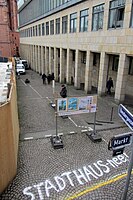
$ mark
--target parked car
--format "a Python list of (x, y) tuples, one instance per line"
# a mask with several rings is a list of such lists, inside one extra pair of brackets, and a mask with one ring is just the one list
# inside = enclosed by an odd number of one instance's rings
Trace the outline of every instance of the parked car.
[(29, 69), (28, 61), (26, 60), (21, 60), (20, 58), (19, 63), (24, 65), (26, 70)]
[(23, 64), (17, 64), (16, 67), (16, 74), (26, 74), (25, 67)]

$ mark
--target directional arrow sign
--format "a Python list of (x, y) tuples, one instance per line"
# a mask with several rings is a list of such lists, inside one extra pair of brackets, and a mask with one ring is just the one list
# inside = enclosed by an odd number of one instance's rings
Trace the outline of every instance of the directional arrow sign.
[(114, 150), (124, 148), (126, 146), (130, 145), (131, 143), (131, 139), (132, 133), (130, 132), (128, 133), (120, 134), (116, 136), (113, 137), (110, 141), (110, 148)]
[(132, 131), (133, 129), (133, 115), (121, 104), (120, 104), (118, 109), (118, 113), (119, 115), (122, 119)]

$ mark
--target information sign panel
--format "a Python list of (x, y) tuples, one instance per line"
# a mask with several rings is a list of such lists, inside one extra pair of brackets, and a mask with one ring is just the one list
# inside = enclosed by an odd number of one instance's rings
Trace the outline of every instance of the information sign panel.
[(133, 129), (133, 116), (121, 103), (119, 106), (118, 113), (119, 115), (122, 119), (132, 131)]
[(109, 144), (109, 148), (114, 150), (123, 148), (131, 144), (131, 140), (132, 134), (131, 132), (127, 133), (126, 133), (115, 136), (111, 139)]
[(97, 104), (97, 96), (85, 96), (81, 97), (75, 97), (61, 98), (57, 99), (57, 112), (59, 116), (70, 115), (86, 113), (92, 113), (96, 112)]

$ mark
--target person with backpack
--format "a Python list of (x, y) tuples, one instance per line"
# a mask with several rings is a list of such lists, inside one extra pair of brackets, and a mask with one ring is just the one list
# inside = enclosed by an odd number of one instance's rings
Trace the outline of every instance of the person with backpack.
[(65, 85), (63, 85), (62, 84), (60, 93), (61, 97), (66, 98), (67, 96), (67, 90)]

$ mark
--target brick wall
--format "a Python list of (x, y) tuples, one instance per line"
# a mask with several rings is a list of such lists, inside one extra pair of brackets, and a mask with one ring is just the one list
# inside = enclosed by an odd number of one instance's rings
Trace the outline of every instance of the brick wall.
[(9, 1), (8, 0), (8, 5), (6, 0), (0, 0), (0, 56), (7, 57), (11, 57), (17, 54), (16, 49), (19, 49), (19, 34), (17, 31), (18, 26), (17, 23), (17, 4), (15, 0)]

